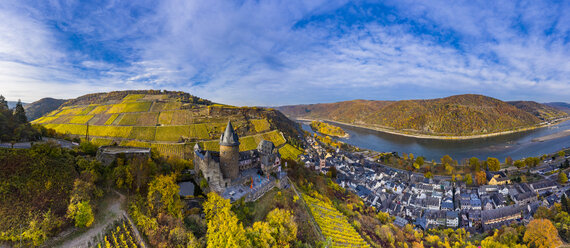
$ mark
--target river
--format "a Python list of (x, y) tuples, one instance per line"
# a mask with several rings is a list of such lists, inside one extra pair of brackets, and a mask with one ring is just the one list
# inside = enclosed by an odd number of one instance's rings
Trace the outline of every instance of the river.
[[(517, 159), (551, 153), (561, 150), (563, 148), (570, 147), (570, 136), (563, 137), (540, 142), (532, 142), (533, 139), (560, 132), (566, 130), (570, 130), (570, 119), (557, 125), (516, 133), (492, 137), (464, 140), (451, 140), (423, 139), (390, 134), (372, 130), (338, 124), (333, 124), (342, 127), (350, 136), (349, 138), (339, 138), (339, 140), (354, 146), (381, 152), (390, 152), (395, 151), (400, 154), (405, 153), (413, 153), (415, 157), (422, 156), (429, 160), (433, 159), (437, 161), (444, 155), (449, 155), (454, 159), (461, 161), (474, 156), (483, 159), (490, 157), (495, 157), (503, 161), (509, 156), (516, 160)], [(301, 122), (303, 129), (313, 133), (307, 122)]]

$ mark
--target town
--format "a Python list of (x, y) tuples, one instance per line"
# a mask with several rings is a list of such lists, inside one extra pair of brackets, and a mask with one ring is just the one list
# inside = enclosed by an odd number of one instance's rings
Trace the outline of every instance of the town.
[[(464, 228), (470, 232), (482, 232), (498, 228), (503, 225), (514, 223), (528, 224), (536, 210), (541, 206), (549, 207), (570, 195), (570, 187), (558, 184), (554, 173), (558, 168), (559, 159), (543, 161), (540, 165), (530, 170), (531, 173), (542, 178), (531, 183), (516, 183), (507, 177), (508, 170), (504, 169), (497, 172), (486, 171), (487, 185), (468, 185), (463, 181), (453, 181), (451, 176), (434, 176), (428, 179), (422, 174), (390, 167), (375, 159), (377, 152), (369, 151), (349, 152), (342, 149), (325, 149), (321, 143), (312, 136), (306, 135), (307, 154), (299, 157), (306, 167), (311, 167), (323, 174), (336, 170), (336, 182), (342, 187), (352, 191), (359, 195), (367, 205), (375, 207), (377, 211), (385, 212), (395, 217), (394, 224), (403, 227), (409, 223), (424, 230), (441, 227), (454, 228)], [(568, 160), (567, 154), (561, 161)]]

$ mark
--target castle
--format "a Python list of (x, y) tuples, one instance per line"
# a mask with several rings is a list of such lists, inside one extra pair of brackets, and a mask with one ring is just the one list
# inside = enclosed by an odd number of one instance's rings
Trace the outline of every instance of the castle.
[(259, 143), (257, 149), (239, 152), (239, 147), (240, 143), (239, 138), (229, 120), (227, 126), (220, 138), (220, 147), (219, 152), (203, 150), (197, 142), (194, 148), (194, 165), (197, 173), (201, 172), (203, 176), (207, 181), (210, 189), (218, 193), (222, 193), (231, 186), (242, 186), (251, 182), (252, 186), (254, 177), (266, 176), (273, 172), (277, 171), (281, 164), (280, 155), (272, 142), (264, 140)]

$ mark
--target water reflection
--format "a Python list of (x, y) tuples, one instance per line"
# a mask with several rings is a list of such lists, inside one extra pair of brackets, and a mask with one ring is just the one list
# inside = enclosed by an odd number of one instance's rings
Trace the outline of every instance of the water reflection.
[[(350, 134), (350, 138), (341, 138), (340, 140), (349, 144), (368, 149), (384, 152), (396, 151), (400, 153), (412, 153), (417, 156), (424, 156), (429, 160), (433, 159), (437, 160), (447, 154), (451, 156), (455, 159), (461, 160), (475, 156), (484, 159), (488, 157), (496, 157), (503, 161), (508, 155), (515, 159), (555, 152), (563, 148), (570, 146), (570, 136), (550, 140), (542, 142), (532, 142), (533, 139), (570, 129), (570, 121), (565, 121), (559, 125), (499, 136), (467, 140), (450, 140), (422, 139), (402, 136), (355, 127), (337, 124)], [(311, 133), (312, 131), (307, 123), (303, 123), (303, 128)]]

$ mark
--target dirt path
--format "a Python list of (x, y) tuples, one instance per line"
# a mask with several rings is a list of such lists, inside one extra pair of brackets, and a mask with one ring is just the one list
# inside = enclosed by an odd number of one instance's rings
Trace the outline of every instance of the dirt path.
[[(73, 232), (69, 233), (59, 239), (66, 239), (60, 244), (54, 247), (77, 248), (81, 248), (88, 247), (89, 243), (93, 241), (97, 236), (102, 234), (108, 226), (113, 224), (114, 221), (125, 217), (131, 224), (133, 223), (126, 212), (122, 207), (125, 203), (125, 196), (114, 190), (112, 192), (117, 196), (113, 198), (107, 199), (107, 203), (103, 205), (103, 208), (99, 210), (101, 216), (94, 222), (94, 225), (84, 232), (79, 234), (78, 236), (74, 236)], [(135, 233), (135, 238), (140, 239), (140, 235), (137, 229), (133, 225), (133, 229)]]

